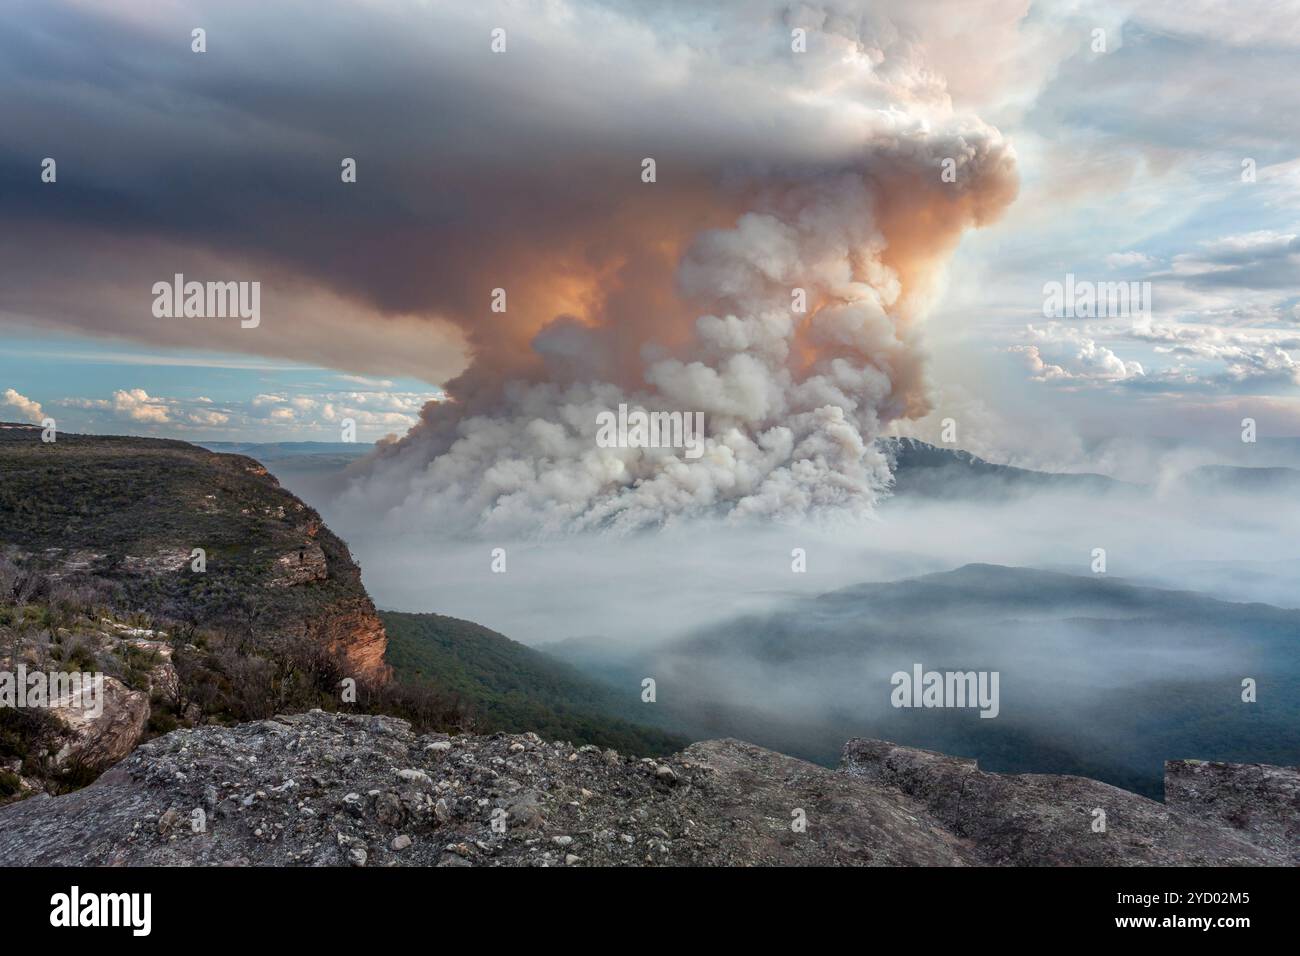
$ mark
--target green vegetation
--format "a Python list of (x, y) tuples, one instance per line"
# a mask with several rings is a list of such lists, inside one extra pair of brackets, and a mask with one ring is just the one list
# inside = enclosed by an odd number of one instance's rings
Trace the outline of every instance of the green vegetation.
[(687, 744), (685, 739), (639, 722), (653, 716), (651, 707), (641, 703), (637, 686), (622, 693), (588, 678), (570, 666), (471, 622), (441, 615), (380, 612), (389, 638), (387, 659), (400, 679), (432, 686), (459, 697), (475, 712), (475, 731), (536, 732), (544, 738), (594, 744), (641, 756), (672, 753)]
[[(116, 607), (176, 621), (236, 628), (248, 633), (302, 631), (306, 621), (339, 602), (365, 598), (358, 570), (343, 542), (321, 525), (319, 515), (281, 487), (258, 462), (239, 456), (215, 454), (183, 442), (155, 439), (61, 434), (54, 443), (41, 443), (39, 430), (0, 429), (0, 543), (22, 554), (24, 569), (58, 573), (61, 578), (94, 587)], [(271, 588), (278, 557), (298, 551), (308, 539), (322, 548), (329, 574), (305, 587)], [(206, 572), (191, 573), (191, 551), (198, 547), (205, 552)]]
[(21, 781), (17, 774), (7, 770), (0, 770), (0, 799), (6, 798), (16, 794), (21, 790)]

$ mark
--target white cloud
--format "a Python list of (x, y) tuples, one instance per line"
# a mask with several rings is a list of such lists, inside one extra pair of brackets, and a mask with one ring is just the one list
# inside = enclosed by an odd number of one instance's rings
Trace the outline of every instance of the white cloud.
[(190, 422), (197, 425), (217, 426), (225, 424), (230, 421), (230, 415), (220, 412), (205, 410), (198, 410), (186, 413), (186, 419)]
[(1268, 330), (1226, 330), (1212, 326), (1189, 326), (1137, 326), (1121, 333), (1129, 339), (1153, 343), (1157, 354), (1212, 361), (1222, 364), (1223, 370), (1219, 376), (1223, 384), (1271, 380), (1283, 384), (1300, 384), (1300, 365), (1290, 353), (1300, 350), (1300, 333)]
[(94, 399), (67, 399), (57, 403), (68, 407), (90, 410), (101, 410), (110, 412), (113, 419), (158, 424), (171, 422), (168, 407), (172, 402), (168, 400), (150, 396), (143, 388), (117, 389), (110, 400)]
[[(1272, 329), (1225, 329), (1205, 324), (1157, 324), (1142, 322), (1131, 325), (1093, 325), (1071, 326), (1053, 323), (1043, 327), (1028, 326), (1026, 336), (1030, 343), (1011, 346), (1009, 351), (1021, 356), (1033, 382), (1050, 382), (1130, 385), (1139, 383), (1167, 392), (1219, 390), (1231, 391), (1240, 386), (1256, 392), (1269, 385), (1285, 388), (1300, 384), (1300, 365), (1293, 353), (1300, 352), (1300, 332)], [(1167, 364), (1155, 365), (1121, 359), (1114, 349), (1124, 343), (1144, 348)]]
[(206, 395), (190, 398), (154, 396), (141, 387), (116, 390), (108, 399), (68, 398), (53, 403), (92, 414), (71, 426), (90, 430), (185, 435), (211, 439), (278, 440), (301, 439), (337, 440), (339, 422), (349, 418), (355, 421), (363, 438), (376, 438), (392, 432), (404, 432), (416, 423), (423, 404), (437, 397), (431, 393), (397, 392), (364, 392), (258, 393), (245, 400), (217, 401)]
[(34, 423), (39, 423), (43, 420), (44, 416), (41, 404), (26, 397), (12, 388), (7, 388), (3, 395), (4, 404), (16, 408), (27, 421)]
[(1013, 346), (1010, 351), (1020, 354), (1035, 381), (1118, 381), (1141, 377), (1146, 373), (1139, 362), (1122, 360), (1116, 353), (1087, 336), (1084, 332), (1073, 327), (1052, 324), (1044, 328), (1027, 326), (1027, 336), (1033, 344)]
[(144, 389), (138, 388), (129, 390), (119, 390), (114, 393), (114, 407), (117, 412), (134, 421), (163, 423), (169, 421), (169, 413), (164, 401), (150, 397)]
[(1133, 267), (1148, 267), (1154, 264), (1155, 260), (1151, 257), (1139, 252), (1130, 251), (1118, 253), (1111, 253), (1105, 257), (1106, 265), (1113, 269), (1119, 269)]

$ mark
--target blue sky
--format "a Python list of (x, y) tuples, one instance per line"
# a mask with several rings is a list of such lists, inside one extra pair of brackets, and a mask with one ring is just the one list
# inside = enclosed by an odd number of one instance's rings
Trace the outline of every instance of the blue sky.
[[(22, 396), (55, 396), (40, 402), (42, 415), (53, 416), (62, 429), (79, 432), (148, 434), (197, 441), (339, 441), (345, 419), (356, 422), (356, 439), (367, 442), (392, 433), (402, 434), (416, 422), (420, 406), (442, 394), (426, 382), (372, 378), (329, 369), (239, 355), (225, 355), (209, 351), (155, 350), (132, 343), (107, 343), (91, 337), (50, 333), (7, 337), (0, 359), (0, 380)], [(18, 409), (9, 405), (9, 418)]]

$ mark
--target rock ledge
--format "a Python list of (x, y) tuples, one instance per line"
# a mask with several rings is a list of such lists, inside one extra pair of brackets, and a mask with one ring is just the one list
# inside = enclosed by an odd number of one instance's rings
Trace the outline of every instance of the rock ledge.
[[(414, 735), (404, 720), (315, 712), (242, 725), (179, 730), (145, 744), (88, 788), (60, 797), (38, 796), (0, 809), (0, 864), (7, 865), (801, 865), (1046, 865), (1213, 864), (1296, 865), (1300, 769), (1171, 762), (1168, 806), (1082, 777), (986, 774), (971, 761), (871, 740), (850, 740), (835, 771), (731, 739), (697, 743), (667, 760), (638, 759), (591, 747), (544, 741), (534, 734), (478, 736)], [(1098, 807), (1106, 813), (1106, 832), (1092, 829)]]

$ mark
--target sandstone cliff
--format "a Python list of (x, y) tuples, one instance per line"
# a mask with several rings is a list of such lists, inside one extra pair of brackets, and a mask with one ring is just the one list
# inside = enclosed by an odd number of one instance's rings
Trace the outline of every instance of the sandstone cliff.
[(317, 513), (282, 487), (261, 465), (243, 456), (216, 454), (183, 442), (157, 439), (60, 434), (54, 443), (41, 442), (39, 428), (16, 426), (0, 430), (0, 550), (27, 573), (46, 576), (65, 591), (91, 588), (115, 606), (146, 613), (160, 621), (223, 629), (263, 645), (284, 638), (314, 637), (340, 652), (357, 677), (385, 681), (385, 632), (346, 545), (325, 527)]

